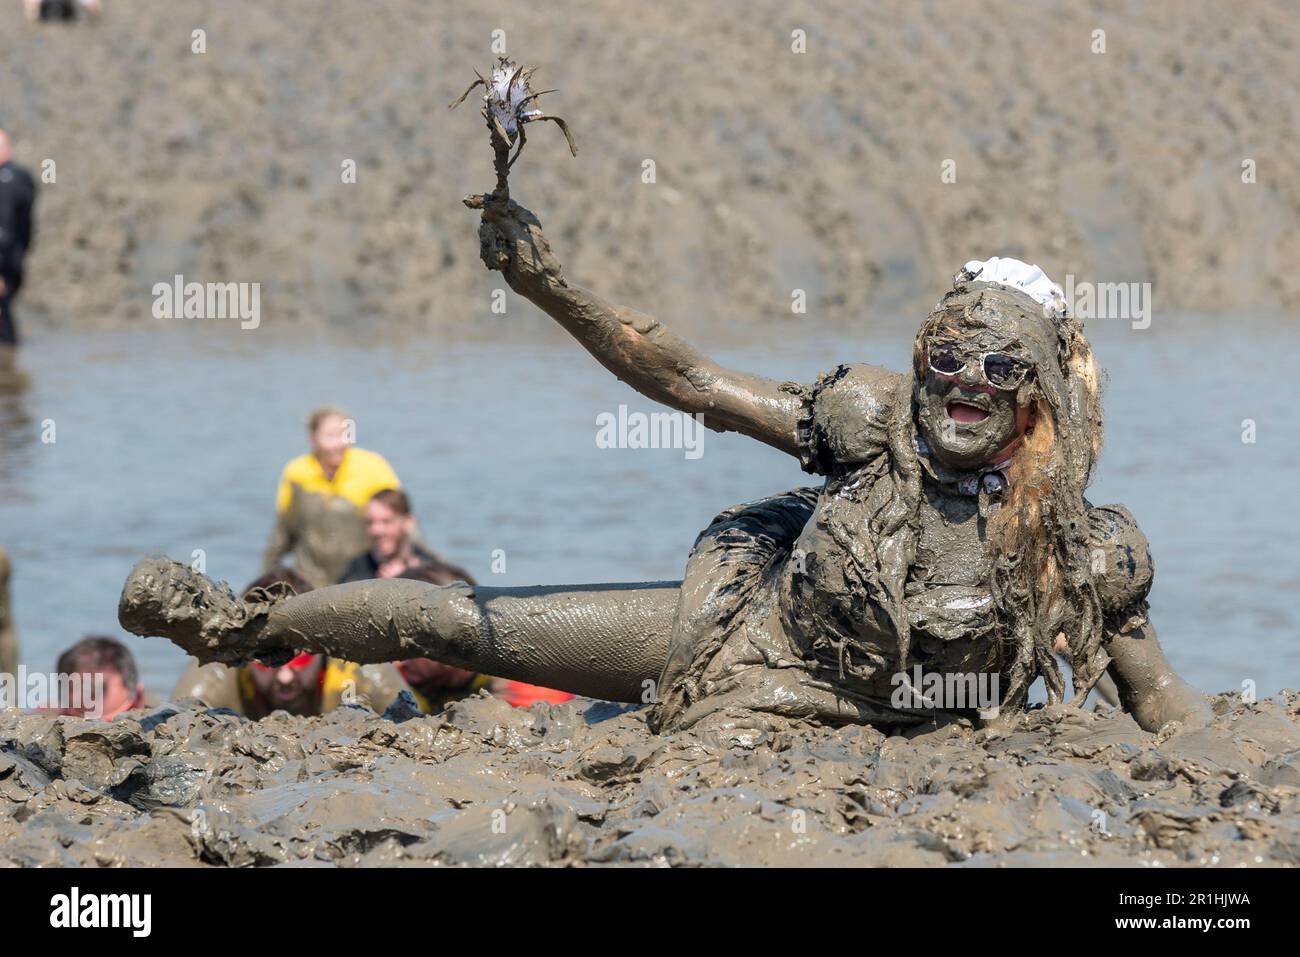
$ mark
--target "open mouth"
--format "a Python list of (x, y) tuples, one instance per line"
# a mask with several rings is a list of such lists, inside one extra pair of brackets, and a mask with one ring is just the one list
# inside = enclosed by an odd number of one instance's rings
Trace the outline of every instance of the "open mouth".
[(973, 404), (958, 400), (948, 402), (946, 408), (947, 414), (954, 421), (960, 424), (975, 424), (988, 418), (989, 414), (987, 410)]

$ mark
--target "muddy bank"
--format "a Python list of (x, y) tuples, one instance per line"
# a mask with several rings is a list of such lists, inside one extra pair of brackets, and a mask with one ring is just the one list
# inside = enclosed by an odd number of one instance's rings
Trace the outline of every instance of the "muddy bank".
[[(0, 59), (7, 67), (3, 117), (27, 166), (55, 159), (58, 179), (40, 197), (40, 229), (19, 314), (29, 325), (151, 325), (151, 286), (172, 280), (261, 282), (262, 324), (384, 322), (386, 329), (491, 322), (491, 280), (478, 264), (475, 221), (458, 200), (491, 185), (490, 152), (478, 117), (445, 108), (492, 59), (492, 31), (504, 30), (509, 54), (540, 66), (538, 83), (561, 88), (554, 105), (570, 121), (581, 152), (573, 160), (558, 129), (538, 129), (511, 177), (517, 198), (539, 213), (573, 281), (668, 319), (679, 329), (791, 316), (792, 289), (808, 292), (809, 318), (850, 321), (876, 311), (921, 318), (963, 261), (999, 254), (1036, 262), (1057, 279), (1153, 282), (1154, 312), (1300, 309), (1300, 133), (1295, 118), (1300, 77), (1300, 13), (1283, 0), (1234, 7), (1207, 0), (1020, 4), (995, 0), (929, 4), (882, 0), (868, 13), (849, 0), (795, 6), (772, 0), (732, 6), (667, 0), (628, 16), (621, 0), (596, 0), (564, 17), (531, 3), (470, 6), (439, 0), (377, 0), (355, 4), (113, 0), (98, 28), (26, 27), (17, 3), (0, 5)], [(206, 29), (206, 53), (192, 53), (192, 30)], [(806, 32), (807, 53), (791, 52), (793, 30)], [(1243, 160), (1256, 162), (1257, 183), (1241, 182)], [(356, 183), (342, 183), (342, 163), (356, 161)], [(1106, 30), (1106, 53), (1092, 53), (1096, 29)], [(642, 183), (645, 160), (655, 161), (655, 184)], [(941, 181), (944, 160), (955, 163), (956, 182)]]
[(715, 728), (655, 737), (647, 732), (643, 712), (581, 702), (518, 711), (487, 697), (459, 703), (442, 716), (393, 721), (353, 707), (312, 719), (278, 715), (257, 724), (226, 714), (170, 708), (109, 724), (6, 713), (0, 717), (0, 863), (19, 865), (387, 865), (408, 864), (891, 865), (1300, 865), (1300, 694), (1291, 690), (1253, 705), (1220, 695), (1213, 727), (1162, 737), (1141, 732), (1125, 715), (1100, 716), (1059, 708), (1029, 713), (1009, 732), (985, 732), (952, 725), (904, 739), (867, 728), (781, 728), (745, 737)]

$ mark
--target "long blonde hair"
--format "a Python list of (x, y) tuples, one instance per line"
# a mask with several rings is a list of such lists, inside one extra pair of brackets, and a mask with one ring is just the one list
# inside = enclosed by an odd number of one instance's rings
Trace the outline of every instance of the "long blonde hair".
[[(993, 593), (1004, 627), (999, 649), (1002, 668), (1009, 678), (1003, 704), (1020, 708), (1035, 677), (1042, 674), (1051, 703), (1065, 699), (1064, 679), (1052, 653), (1056, 635), (1064, 631), (1069, 648), (1075, 699), (1079, 704), (1104, 671), (1102, 612), (1091, 574), (1086, 501), (1082, 498), (1103, 441), (1099, 381), (1093, 352), (1079, 329), (1067, 330), (1064, 402), (1051, 402), (1050, 391), (1040, 389), (1032, 398), (1033, 424), (1008, 467), (1008, 489), (1000, 508), (990, 516), (986, 546), (993, 561)], [(1075, 433), (1063, 441), (1062, 430)]]

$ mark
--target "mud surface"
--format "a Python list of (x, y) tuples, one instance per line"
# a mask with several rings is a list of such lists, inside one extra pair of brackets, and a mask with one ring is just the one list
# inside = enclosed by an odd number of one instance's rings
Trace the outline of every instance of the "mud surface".
[[(18, 315), (30, 332), (42, 325), (152, 325), (150, 287), (179, 273), (196, 282), (262, 281), (263, 324), (384, 322), (389, 329), (497, 321), (463, 195), (491, 187), (490, 152), (478, 118), (446, 107), (491, 60), (491, 31), (505, 30), (508, 54), (539, 66), (537, 84), (561, 88), (552, 104), (570, 122), (581, 151), (573, 160), (559, 130), (542, 125), (512, 173), (512, 192), (541, 216), (572, 281), (672, 321), (675, 329), (790, 315), (791, 288), (808, 291), (810, 317), (860, 320), (865, 309), (900, 310), (919, 319), (943, 291), (955, 267), (973, 256), (1010, 255), (1091, 281), (1153, 281), (1158, 311), (1300, 308), (1300, 279), (1292, 252), (1300, 241), (1300, 126), (1295, 122), (1300, 14), (1285, 0), (1240, 6), (1201, 1), (922, 4), (883, 0), (866, 14), (855, 0), (797, 5), (761, 0), (743, 6), (668, 0), (629, 17), (623, 0), (590, 2), (562, 17), (535, 3), (468, 5), (442, 0), (373, 0), (342, 3), (113, 0), (100, 27), (27, 29), (17, 3), (0, 4), (0, 58), (7, 70), (4, 118), (28, 167), (56, 159), (59, 182), (42, 190), (39, 234)], [(193, 29), (207, 30), (207, 53), (191, 53)], [(343, 160), (357, 161), (357, 183), (341, 184)], [(1258, 182), (1241, 183), (1242, 160), (1256, 161)], [(807, 53), (791, 53), (792, 30), (806, 31)], [(1093, 30), (1106, 30), (1106, 53), (1091, 53)], [(656, 161), (656, 184), (641, 183), (644, 160)], [(956, 183), (940, 181), (944, 159), (956, 162)]]
[(1126, 717), (1051, 708), (1027, 714), (1008, 732), (981, 732), (954, 725), (905, 738), (865, 728), (787, 728), (738, 738), (718, 726), (662, 736), (648, 734), (643, 712), (580, 701), (519, 711), (488, 697), (459, 702), (441, 716), (394, 721), (351, 707), (317, 718), (273, 717), (255, 724), (228, 714), (171, 708), (111, 723), (7, 714), (0, 716), (0, 864), (153, 865), (635, 864), (1072, 865), (1300, 865), (1300, 694), (1290, 691), (1250, 706), (1228, 696), (1215, 699), (1219, 716), (1211, 728), (1160, 737), (1142, 732)]

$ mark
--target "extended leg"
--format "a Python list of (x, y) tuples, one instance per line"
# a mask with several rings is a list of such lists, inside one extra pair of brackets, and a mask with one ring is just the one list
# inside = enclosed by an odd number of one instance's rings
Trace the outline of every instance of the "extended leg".
[(513, 588), (474, 587), (462, 584), (439, 586), (403, 579), (366, 581), (323, 588), (298, 596), (254, 596), (239, 601), (226, 584), (215, 582), (186, 565), (163, 558), (147, 558), (138, 563), (125, 584), (119, 605), (120, 624), (137, 635), (167, 637), (203, 662), (237, 663), (257, 657), (273, 659), (306, 650), (364, 663), (427, 657), (458, 667), (607, 700), (641, 701), (645, 682), (660, 678), (679, 593), (679, 583), (615, 584)]

